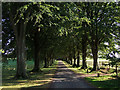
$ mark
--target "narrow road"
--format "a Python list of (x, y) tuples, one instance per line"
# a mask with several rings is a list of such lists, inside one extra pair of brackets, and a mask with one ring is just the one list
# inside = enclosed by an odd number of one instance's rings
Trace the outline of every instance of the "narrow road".
[(83, 79), (77, 76), (77, 74), (76, 74), (65, 66), (63, 62), (64, 61), (59, 60), (58, 62), (58, 66), (55, 76), (54, 75), (52, 83), (50, 87), (51, 88), (95, 88), (92, 86)]

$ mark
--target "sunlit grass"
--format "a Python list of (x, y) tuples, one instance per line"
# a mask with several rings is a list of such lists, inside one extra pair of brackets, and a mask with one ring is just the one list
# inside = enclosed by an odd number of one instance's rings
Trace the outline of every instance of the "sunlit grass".
[(116, 79), (118, 78), (112, 77), (111, 75), (107, 76), (109, 75), (105, 76), (95, 77), (85, 77), (86, 81), (87, 80), (95, 86), (97, 86), (99, 88), (120, 88), (120, 79)]
[[(15, 88), (30, 87), (34, 87), (45, 88), (49, 87), (50, 83), (52, 80), (52, 78), (55, 72), (57, 65), (58, 62), (56, 60), (53, 65), (48, 68), (41, 68), (42, 72), (32, 73), (28, 73), (29, 77), (29, 78), (24, 80), (22, 79), (16, 80), (11, 78), (15, 77), (14, 76), (16, 72), (15, 68), (14, 70), (15, 66), (15, 65), (10, 66), (12, 67), (8, 66), (8, 69), (6, 66), (3, 70), (3, 76), (2, 80), (3, 78), (2, 87), (5, 88)], [(32, 65), (34, 64), (30, 63), (32, 64), (27, 64), (28, 66), (27, 72), (31, 70), (33, 68)]]
[[(99, 88), (120, 88), (120, 79), (117, 78), (112, 76), (113, 74), (115, 76), (117, 74), (113, 73), (112, 75), (106, 75), (98, 77), (97, 78), (97, 74), (96, 76), (86, 77), (84, 78), (95, 86)], [(87, 68), (86, 70), (82, 69), (79, 69), (82, 67), (75, 68), (71, 67), (73, 66), (64, 61), (64, 64), (70, 69), (76, 73), (87, 74), (93, 74), (102, 73), (99, 71), (94, 71), (91, 73), (87, 73)], [(112, 69), (108, 72), (113, 72), (111, 71)]]

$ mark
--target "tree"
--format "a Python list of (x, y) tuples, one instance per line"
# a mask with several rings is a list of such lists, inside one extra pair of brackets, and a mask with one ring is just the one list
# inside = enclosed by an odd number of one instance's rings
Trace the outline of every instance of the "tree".
[(88, 3), (86, 4), (86, 8), (87, 18), (89, 18), (91, 22), (89, 26), (90, 30), (88, 31), (89, 33), (89, 37), (88, 39), (90, 40), (88, 40), (90, 44), (93, 56), (94, 61), (93, 65), (93, 69), (90, 71), (94, 71), (98, 69), (99, 68), (97, 63), (98, 53), (100, 43), (104, 41), (105, 38), (109, 38), (112, 37), (111, 34), (112, 33), (113, 35), (115, 23), (115, 19), (114, 19), (117, 14), (118, 14), (116, 10), (114, 9), (116, 8), (118, 10), (116, 7), (117, 7), (116, 3), (99, 3), (95, 2), (97, 3)]
[[(111, 61), (110, 64), (111, 65), (113, 66), (116, 65), (116, 76), (118, 76), (118, 69), (117, 71), (118, 66), (120, 63), (120, 58), (117, 58), (115, 55), (116, 52), (114, 51), (112, 52), (107, 55), (107, 59)], [(120, 52), (120, 51), (119, 50), (119, 52)]]
[[(15, 78), (16, 77), (17, 78), (22, 77), (23, 78), (27, 78), (27, 76), (25, 68), (25, 34), (27, 23), (25, 21), (28, 17), (29, 14), (27, 13), (25, 13), (26, 18), (25, 16), (24, 18), (26, 19), (20, 18), (18, 23), (17, 24), (16, 20), (19, 20), (13, 17), (17, 17), (19, 16), (15, 16), (13, 15), (17, 15), (17, 10), (21, 8), (23, 6), (27, 4), (25, 3), (8, 3), (9, 9), (9, 13), (10, 21), (12, 25), (13, 29), (15, 33), (16, 38), (16, 42), (17, 56), (17, 70)], [(17, 6), (14, 5), (17, 4)], [(20, 13), (19, 11), (18, 13)]]
[[(14, 77), (18, 78), (20, 77), (24, 78), (28, 78), (27, 77), (25, 66), (25, 60), (26, 56), (25, 53), (25, 38), (27, 23), (31, 18), (31, 21), (33, 17), (37, 18), (35, 20), (35, 25), (38, 21), (40, 22), (42, 17), (41, 16), (39, 12), (35, 12), (37, 11), (37, 9), (33, 9), (37, 6), (40, 7), (38, 6), (42, 3), (5, 3), (7, 8), (8, 8), (8, 12), (11, 24), (15, 34), (16, 38), (16, 47), (17, 53), (16, 51), (17, 55), (17, 69), (16, 76)], [(33, 10), (33, 12), (30, 12), (30, 10)], [(44, 8), (43, 6), (42, 9)]]

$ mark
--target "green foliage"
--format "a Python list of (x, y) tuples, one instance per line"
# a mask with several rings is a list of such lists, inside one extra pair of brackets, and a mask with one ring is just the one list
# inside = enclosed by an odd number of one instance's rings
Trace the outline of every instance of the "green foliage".
[[(118, 51), (114, 48), (116, 43), (118, 46), (120, 37), (119, 34), (120, 33), (119, 28), (120, 28), (119, 24), (120, 18), (119, 19), (120, 11), (120, 7), (117, 3), (113, 2), (78, 2), (80, 3), (68, 2), (57, 3), (51, 2), (27, 2), (21, 3), (7, 2), (3, 3), (3, 4), (3, 14), (2, 16), (4, 20), (2, 21), (3, 23), (3, 42), (2, 47), (5, 52), (10, 51), (11, 48), (15, 48), (14, 49), (11, 54), (8, 55), (8, 57), (15, 58), (16, 56), (16, 44), (15, 39), (16, 41), (15, 33), (11, 24), (10, 17), (11, 13), (13, 15), (15, 24), (19, 26), (20, 21), (23, 20), (23, 23), (28, 25), (27, 26), (25, 31), (26, 43), (26, 48), (25, 46), (26, 53), (28, 60), (34, 58), (35, 48), (36, 47), (34, 43), (35, 43), (34, 37), (37, 35), (37, 40), (36, 40), (39, 52), (39, 58), (42, 64), (47, 53), (48, 58), (68, 58), (69, 56), (73, 57), (74, 55), (77, 56), (77, 52), (79, 49), (81, 55), (83, 49), (82, 45), (86, 47), (87, 51), (87, 57), (92, 57), (93, 51), (90, 49), (94, 47), (94, 51), (98, 51), (99, 56), (103, 57), (111, 51), (115, 50)], [(117, 62), (118, 60), (114, 58), (111, 58), (111, 60)], [(9, 39), (11, 39), (10, 44), (7, 45)], [(109, 43), (107, 44), (109, 45), (105, 45), (105, 42)], [(96, 46), (98, 48), (95, 48), (95, 44)], [(3, 56), (5, 55), (4, 53)]]
[(107, 59), (111, 61), (110, 65), (111, 64), (113, 66), (117, 64), (117, 65), (120, 64), (120, 58), (117, 58), (115, 55), (115, 51), (112, 53), (110, 53), (107, 55)]

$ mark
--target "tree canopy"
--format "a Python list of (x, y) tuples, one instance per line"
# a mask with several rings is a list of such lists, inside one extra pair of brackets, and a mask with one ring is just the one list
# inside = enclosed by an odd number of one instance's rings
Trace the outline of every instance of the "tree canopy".
[[(100, 53), (104, 56), (109, 53), (109, 50), (114, 51), (112, 50), (116, 51), (119, 55), (119, 48), (115, 50), (115, 45), (120, 45), (120, 35), (119, 37), (120, 31), (120, 7), (119, 3), (115, 2), (61, 2), (57, 3), (51, 2), (20, 2), (22, 3), (14, 2), (7, 2), (3, 3), (3, 12), (2, 19), (3, 29), (2, 33), (3, 37), (2, 48), (4, 50), (3, 57), (12, 58), (16, 58), (17, 60), (17, 65), (16, 78), (23, 77), (23, 78), (27, 78), (26, 70), (25, 65), (26, 60), (30, 60), (33, 59), (34, 61), (34, 67), (32, 71), (36, 71), (35, 72), (40, 70), (40, 63), (44, 63), (44, 67), (46, 68), (53, 63), (54, 59), (66, 59), (71, 65), (79, 67), (80, 59), (82, 59), (82, 67), (80, 68), (84, 69), (87, 68), (86, 59), (86, 57), (91, 56), (93, 57), (93, 69), (90, 71), (94, 71), (98, 69), (99, 69), (98, 62), (97, 58), (101, 55), (100, 54), (99, 52), (103, 52), (105, 53)], [(72, 63), (72, 59), (74, 59), (74, 63)], [(106, 46), (105, 43), (109, 43)], [(77, 63), (76, 65), (76, 61), (77, 59)]]

